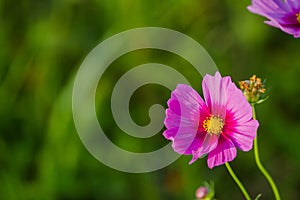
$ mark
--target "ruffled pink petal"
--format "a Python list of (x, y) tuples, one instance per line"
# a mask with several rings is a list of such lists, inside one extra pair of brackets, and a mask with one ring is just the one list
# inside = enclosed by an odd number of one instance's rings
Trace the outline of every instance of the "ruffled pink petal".
[(291, 26), (293, 25), (289, 26), (285, 26), (279, 25), (279, 27), (282, 31), (292, 35), (296, 38), (299, 38), (300, 36), (300, 25), (297, 26), (299, 27)]
[(233, 142), (236, 147), (243, 151), (248, 151), (252, 149), (253, 145), (253, 140), (255, 139), (257, 131), (257, 129), (259, 125), (258, 121), (253, 119), (247, 122), (240, 123), (230, 126), (225, 126), (223, 134), (227, 137)]
[(286, 0), (286, 3), (295, 11), (299, 11), (300, 5), (300, 1), (298, 0)]
[(293, 34), (294, 38), (300, 38), (300, 30), (298, 31)]
[(273, 13), (281, 14), (281, 15), (291, 11), (291, 9), (289, 5), (285, 3), (280, 0), (252, 0), (252, 5), (248, 6), (248, 10), (254, 13), (267, 17), (269, 17), (270, 14), (275, 14)]
[(236, 149), (233, 143), (227, 138), (223, 136), (222, 135), (219, 139), (219, 141), (217, 147), (212, 151), (208, 154), (208, 156), (207, 163), (209, 168), (211, 169), (216, 166), (218, 166), (231, 161), (236, 157)]
[(197, 149), (197, 151), (194, 151), (192, 152), (193, 156), (192, 160), (188, 163), (191, 164), (199, 158), (207, 154), (216, 148), (218, 144), (218, 136), (214, 134), (206, 134), (205, 138), (203, 142), (200, 147), (200, 148)]
[(231, 118), (237, 121), (241, 122), (250, 121), (248, 120), (252, 119), (252, 108), (240, 89), (238, 89), (236, 85), (230, 80), (230, 82), (227, 86), (226, 90), (227, 96), (226, 94), (227, 99), (226, 106), (226, 115), (230, 115)]
[(285, 2), (281, 0), (273, 0), (275, 4), (277, 4), (278, 7), (287, 12), (291, 11), (291, 7)]
[(229, 77), (226, 77), (222, 78), (219, 72), (216, 72), (214, 76), (208, 75), (208, 74), (204, 76), (202, 84), (204, 98), (205, 98), (206, 103), (210, 110), (212, 115), (218, 116), (218, 115), (224, 118), (226, 114), (226, 108), (225, 110), (227, 96), (226, 98), (226, 88), (230, 82), (231, 81)]
[[(269, 25), (280, 29), (284, 32), (294, 36), (295, 38), (299, 38), (300, 36), (300, 24), (296, 21), (296, 17), (294, 20), (295, 21), (285, 21), (281, 19), (282, 20), (277, 20), (265, 21), (265, 23)], [(281, 22), (282, 21), (284, 22)]]
[(273, 21), (265, 21), (265, 23), (276, 28), (280, 28), (281, 27), (280, 24), (275, 21), (271, 20)]
[(166, 111), (166, 117), (164, 123), (168, 131), (164, 133), (165, 138), (170, 140), (174, 138), (178, 131), (179, 127), (184, 132), (192, 132), (191, 130), (197, 129), (197, 122), (199, 119), (199, 113), (200, 105), (203, 104), (205, 105), (202, 99), (197, 92), (193, 90), (190, 86), (180, 84), (172, 93), (170, 98), (167, 103), (169, 108)]
[(228, 86), (227, 91), (228, 96), (227, 103), (227, 109), (224, 130), (223, 128), (223, 133), (240, 149), (244, 151), (249, 151), (252, 147), (254, 138), (256, 137), (256, 133), (258, 126), (258, 122), (252, 119), (253, 117), (252, 112), (252, 108), (241, 91), (241, 90), (237, 88), (235, 84), (231, 82)]
[(173, 140), (177, 133), (179, 129), (179, 125), (180, 127), (181, 132), (191, 132), (191, 128), (194, 127), (194, 123), (190, 120), (182, 118), (181, 116), (177, 114), (169, 108), (169, 109), (166, 110), (166, 117), (164, 123), (167, 128), (167, 129), (163, 134), (167, 140)]
[(180, 132), (180, 134), (177, 134), (177, 135), (173, 141), (172, 146), (175, 152), (186, 155), (188, 155), (192, 154), (192, 152), (199, 148), (202, 144), (204, 139), (204, 136), (201, 134), (196, 134), (196, 135), (188, 133)]
[[(293, 23), (294, 25), (297, 24), (296, 18), (294, 17), (295, 15), (295, 9), (292, 7), (287, 3), (280, 0), (252, 0), (252, 5), (248, 6), (248, 10), (253, 13), (258, 14), (267, 18), (271, 21), (273, 21), (272, 26), (275, 24), (278, 26), (278, 24), (284, 25)], [(296, 19), (295, 20), (287, 19), (286, 17), (288, 16), (292, 16)], [(267, 21), (268, 25), (269, 21)]]
[(263, 16), (269, 19), (268, 21), (265, 21), (265, 23), (274, 27), (281, 29), (282, 31), (292, 35), (296, 38), (300, 37), (300, 26), (296, 19), (296, 13), (298, 13), (300, 9), (300, 1), (298, 0), (288, 0), (284, 1), (280, 0), (252, 0), (252, 5), (248, 6), (248, 10), (252, 12)]
[(175, 151), (181, 154), (192, 154), (192, 151), (198, 149), (204, 139), (199, 135), (197, 135), (200, 116), (201, 110), (208, 110), (207, 106), (197, 92), (188, 85), (179, 84), (173, 92), (172, 92), (170, 100), (168, 102), (169, 107), (166, 111), (166, 117), (164, 122), (167, 129), (163, 134), (166, 139), (174, 141), (172, 145)]

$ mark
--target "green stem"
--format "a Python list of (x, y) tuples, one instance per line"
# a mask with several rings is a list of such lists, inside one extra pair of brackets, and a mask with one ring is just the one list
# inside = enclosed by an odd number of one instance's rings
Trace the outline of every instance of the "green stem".
[[(276, 200), (280, 200), (281, 199), (279, 193), (279, 192), (276, 185), (274, 181), (270, 175), (264, 167), (261, 162), (259, 155), (258, 147), (257, 136), (256, 137), (254, 140), (254, 153), (255, 159), (257, 166), (261, 172), (265, 177), (269, 183), (272, 189)], [(252, 105), (253, 115), (253, 119), (256, 119), (256, 115), (254, 105)]]
[(229, 163), (225, 163), (225, 165), (228, 171), (238, 186), (242, 192), (244, 196), (246, 199), (247, 200), (251, 200), (251, 198), (247, 191), (241, 182), (235, 174), (231, 167)]

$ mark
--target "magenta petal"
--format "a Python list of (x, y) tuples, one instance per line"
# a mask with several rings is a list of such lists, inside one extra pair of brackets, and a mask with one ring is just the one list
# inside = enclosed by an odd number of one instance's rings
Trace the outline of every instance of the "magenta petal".
[(286, 0), (287, 4), (293, 9), (295, 10), (293, 11), (299, 11), (300, 7), (300, 1), (298, 0)]
[(290, 12), (291, 10), (291, 9), (288, 5), (284, 3), (280, 0), (252, 0), (252, 5), (248, 7), (248, 10), (254, 13), (256, 13), (267, 17), (266, 15), (273, 13), (277, 13), (281, 14), (283, 13)]
[(256, 133), (258, 126), (258, 122), (252, 119), (252, 110), (251, 106), (246, 99), (240, 90), (232, 83), (228, 87), (227, 92), (228, 96), (227, 107), (227, 113), (223, 133), (240, 149), (244, 151), (249, 151), (252, 147), (254, 138), (256, 137)]
[(207, 154), (216, 148), (218, 144), (218, 136), (214, 134), (206, 134), (205, 138), (199, 149), (196, 150), (198, 151), (194, 151), (192, 152), (193, 156), (192, 161), (191, 159), (190, 164), (192, 163), (199, 158), (206, 154)]
[(204, 102), (197, 92), (188, 85), (179, 84), (176, 88), (171, 94), (171, 98), (168, 102), (169, 107), (166, 111), (166, 118), (164, 122), (167, 129), (163, 134), (165, 138), (173, 141), (172, 145), (175, 151), (181, 154), (192, 154), (192, 151), (198, 149), (201, 144), (203, 139), (199, 136), (197, 136), (199, 122), (200, 116), (200, 110), (205, 108), (206, 106)]
[(293, 34), (294, 38), (300, 38), (300, 29), (299, 31)]
[(200, 105), (205, 105), (202, 99), (195, 90), (193, 90), (190, 86), (179, 84), (176, 89), (172, 92), (171, 97), (168, 102), (168, 107), (169, 107), (166, 111), (166, 117), (164, 123), (167, 128), (168, 132), (164, 134), (167, 139), (173, 139), (177, 133), (179, 128), (184, 132), (194, 131), (197, 130), (198, 123), (199, 119), (199, 115)]
[(298, 21), (297, 22), (296, 14), (298, 14), (300, 10), (300, 1), (298, 0), (284, 0), (286, 1), (280, 0), (252, 0), (252, 5), (248, 6), (248, 10), (253, 13), (258, 14), (267, 18), (268, 18), (268, 21), (264, 22), (267, 24), (281, 29), (282, 31), (292, 35), (296, 38), (300, 37), (300, 25)]
[(280, 28), (281, 27), (280, 24), (275, 21), (265, 21), (265, 23), (276, 28)]
[(212, 151), (208, 154), (208, 160), (207, 158), (208, 167), (211, 169), (216, 166), (218, 166), (231, 161), (236, 157), (236, 153), (237, 153), (236, 149), (233, 143), (227, 138), (223, 136), (219, 138), (219, 142), (217, 147)]
[(204, 98), (210, 110), (212, 115), (218, 116), (225, 117), (226, 112), (225, 108), (226, 104), (226, 89), (227, 85), (231, 82), (231, 78), (227, 77), (222, 78), (219, 72), (216, 72), (214, 76), (206, 75), (204, 76), (202, 84)]
[(277, 4), (278, 7), (287, 12), (291, 11), (291, 10), (290, 6), (286, 4), (286, 3), (281, 0), (273, 0), (275, 4)]
[(279, 28), (283, 31), (294, 36), (294, 38), (299, 38), (300, 36), (300, 25), (297, 26), (299, 27), (289, 26), (283, 26), (281, 24)]
[(193, 154), (191, 153), (200, 147), (203, 142), (204, 139), (205, 138), (200, 135), (196, 135), (182, 132), (179, 134), (177, 134), (177, 135), (173, 141), (172, 148), (173, 146), (174, 151), (181, 154), (188, 155)]
[(251, 106), (246, 99), (241, 90), (237, 88), (235, 84), (230, 81), (230, 82), (227, 86), (226, 92), (227, 94), (227, 101), (226, 103), (227, 115), (230, 113), (232, 115), (231, 117), (242, 122), (251, 120), (252, 118), (252, 108)]
[[(190, 119), (190, 117), (184, 117), (171, 110), (171, 108), (168, 108), (166, 111), (166, 118), (164, 122), (168, 130), (172, 130), (176, 132), (177, 132), (179, 127), (183, 130), (185, 130), (186, 128), (190, 129), (188, 128), (194, 127), (195, 123), (196, 120)], [(194, 116), (195, 118), (198, 116)], [(172, 138), (168, 138), (166, 139), (170, 139)]]
[(188, 118), (192, 115), (199, 115), (198, 110), (204, 106), (206, 106), (203, 100), (195, 90), (191, 87), (187, 85), (181, 84), (179, 84), (176, 88), (171, 94), (171, 98), (168, 102), (168, 107), (178, 115)]
[(252, 149), (253, 144), (253, 140), (255, 139), (257, 131), (259, 124), (257, 120), (251, 120), (249, 121), (235, 126), (230, 129), (227, 129), (224, 131), (226, 135), (234, 144), (237, 147), (243, 151), (248, 151)]

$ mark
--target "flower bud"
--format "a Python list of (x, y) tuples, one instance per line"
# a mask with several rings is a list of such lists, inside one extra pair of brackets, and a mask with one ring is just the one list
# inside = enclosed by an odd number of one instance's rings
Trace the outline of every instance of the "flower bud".
[(206, 187), (202, 186), (200, 186), (196, 191), (195, 196), (196, 194), (196, 198), (200, 200), (205, 198), (208, 192), (208, 189)]
[(214, 185), (212, 181), (209, 185), (207, 182), (204, 182), (202, 186), (201, 186), (196, 190), (195, 195), (197, 200), (213, 200), (214, 196)]
[(256, 104), (261, 103), (267, 99), (266, 95), (265, 82), (266, 81), (262, 82), (261, 80), (262, 79), (255, 76), (257, 75), (254, 75), (248, 80), (241, 81), (239, 82), (240, 88), (243, 92), (244, 96), (247, 98), (248, 102), (252, 104)]

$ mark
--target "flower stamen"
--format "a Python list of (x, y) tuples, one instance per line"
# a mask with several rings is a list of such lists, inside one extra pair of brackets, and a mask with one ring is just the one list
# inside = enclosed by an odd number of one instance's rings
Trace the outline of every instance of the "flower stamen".
[(203, 127), (207, 133), (211, 134), (220, 135), (223, 129), (224, 124), (225, 124), (223, 119), (221, 117), (212, 115), (211, 116), (206, 118), (203, 122)]
[(297, 20), (300, 25), (300, 12), (296, 14)]
[(256, 77), (256, 75), (253, 75), (249, 80), (241, 81), (239, 83), (240, 87), (247, 99), (249, 103), (256, 103), (262, 96), (262, 95), (266, 93), (264, 82), (262, 82), (261, 78)]

